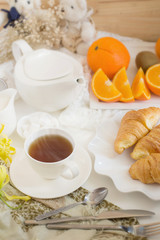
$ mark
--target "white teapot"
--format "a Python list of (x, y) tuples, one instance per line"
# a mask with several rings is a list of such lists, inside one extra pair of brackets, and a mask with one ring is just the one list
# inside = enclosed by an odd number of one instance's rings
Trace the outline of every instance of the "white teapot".
[(83, 69), (80, 63), (72, 57), (66, 54), (59, 51), (43, 49), (34, 50), (30, 47), (26, 41), (22, 40), (18, 40), (12, 43), (12, 49), (13, 55), (16, 61), (14, 72), (15, 85), (22, 99), (28, 104), (40, 110), (51, 112), (59, 110), (64, 108), (73, 102), (85, 85), (85, 81), (83, 75)]

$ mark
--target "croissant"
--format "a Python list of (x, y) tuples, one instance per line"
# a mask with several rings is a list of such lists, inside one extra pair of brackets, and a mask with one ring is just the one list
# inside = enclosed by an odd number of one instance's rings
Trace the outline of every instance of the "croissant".
[(137, 160), (141, 158), (145, 157), (151, 154), (152, 153), (160, 153), (160, 123), (159, 125), (155, 127), (144, 137), (139, 140), (135, 146), (133, 152), (131, 153), (131, 157), (136, 160)]
[(144, 158), (142, 158), (137, 161), (133, 164), (132, 165), (129, 170), (130, 176), (134, 179), (139, 180), (144, 183), (146, 184), (155, 183), (160, 183), (160, 153), (152, 153), (152, 154)]
[(122, 118), (119, 130), (116, 138), (114, 144), (115, 151), (120, 154), (121, 153), (126, 149), (130, 147), (135, 144), (138, 140), (145, 136), (156, 124), (160, 117), (160, 108), (152, 107), (147, 108), (138, 110), (134, 110), (127, 112), (123, 118)]

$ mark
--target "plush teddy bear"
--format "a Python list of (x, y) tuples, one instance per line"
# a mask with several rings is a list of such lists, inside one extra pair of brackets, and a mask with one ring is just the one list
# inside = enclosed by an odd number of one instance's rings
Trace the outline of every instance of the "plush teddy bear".
[(93, 12), (92, 10), (88, 11), (86, 0), (59, 0), (59, 7), (58, 5), (59, 10), (62, 14), (63, 21), (64, 19), (65, 21), (65, 26), (64, 30), (65, 32), (62, 38), (62, 45), (68, 49), (72, 51), (82, 55), (86, 55), (87, 52), (91, 42), (94, 39), (96, 32), (94, 24), (91, 18), (91, 16)]
[(20, 17), (24, 18), (24, 17), (29, 15), (33, 13), (34, 9), (40, 8), (41, 4), (41, 0), (6, 0), (6, 1), (8, 4), (10, 9), (9, 10), (5, 9), (2, 9), (0, 12), (0, 25), (5, 24), (4, 28), (5, 27), (7, 27), (9, 25), (13, 26), (14, 25), (14, 21), (19, 19)]

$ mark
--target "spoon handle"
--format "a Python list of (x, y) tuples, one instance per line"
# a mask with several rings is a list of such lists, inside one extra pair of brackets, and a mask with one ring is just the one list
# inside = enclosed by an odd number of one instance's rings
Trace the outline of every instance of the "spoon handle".
[(71, 204), (64, 207), (58, 208), (58, 209), (47, 212), (41, 215), (39, 215), (34, 219), (38, 221), (39, 221), (47, 218), (57, 214), (61, 212), (63, 212), (75, 207), (84, 203), (85, 202), (78, 202)]

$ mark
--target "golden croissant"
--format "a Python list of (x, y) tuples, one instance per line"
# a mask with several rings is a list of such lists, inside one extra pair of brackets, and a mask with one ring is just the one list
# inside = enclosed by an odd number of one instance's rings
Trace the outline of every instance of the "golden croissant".
[(129, 172), (132, 178), (138, 180), (139, 180), (144, 183), (148, 184), (153, 183), (160, 183), (160, 153), (152, 153), (152, 154), (144, 158), (142, 158), (137, 161), (130, 167)]
[(135, 147), (132, 153), (131, 152), (131, 157), (136, 160), (137, 160), (141, 158), (145, 157), (151, 154), (152, 153), (160, 153), (160, 123), (159, 125), (155, 127), (144, 137), (139, 140), (135, 146)]
[(138, 110), (134, 110), (127, 112), (123, 118), (122, 118), (120, 126), (114, 145), (115, 151), (120, 154), (121, 153), (126, 149), (130, 147), (135, 144), (138, 140), (145, 136), (156, 124), (158, 121), (160, 117), (160, 108), (152, 107), (148, 107), (150, 108), (146, 108)]

